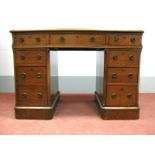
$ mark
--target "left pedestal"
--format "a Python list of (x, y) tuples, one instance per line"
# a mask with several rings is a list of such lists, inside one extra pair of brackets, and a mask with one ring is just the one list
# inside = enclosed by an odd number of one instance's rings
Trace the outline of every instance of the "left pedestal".
[[(16, 118), (21, 119), (50, 119), (53, 117), (56, 107), (57, 103), (59, 99), (58, 82), (56, 83), (58, 76), (49, 76), (53, 74), (51, 73), (50, 75), (50, 57), (49, 53), (50, 53), (48, 48), (15, 48), (13, 49), (14, 55), (14, 59), (15, 81), (16, 99), (15, 114)], [(54, 80), (54, 86), (53, 83), (50, 81)]]

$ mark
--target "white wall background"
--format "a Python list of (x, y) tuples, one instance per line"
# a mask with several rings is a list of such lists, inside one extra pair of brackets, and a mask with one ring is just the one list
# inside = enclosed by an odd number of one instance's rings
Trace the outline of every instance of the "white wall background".
[[(38, 29), (61, 28), (75, 28), (110, 29), (116, 29), (120, 30), (125, 29), (134, 30), (139, 29), (145, 31), (143, 39), (143, 44), (144, 46), (142, 54), (141, 63), (141, 76), (155, 76), (154, 66), (155, 66), (155, 53), (154, 49), (155, 27), (155, 7), (154, 0), (88, 0), (0, 0), (0, 67), (0, 76), (13, 76), (13, 60), (11, 46), (11, 35), (8, 30), (15, 29)], [(77, 75), (94, 76), (96, 72), (95, 69), (95, 53), (88, 52), (86, 53), (73, 53), (59, 52), (59, 75), (64, 76)], [(87, 60), (84, 68), (83, 63)], [(75, 70), (72, 66), (76, 66), (76, 73)], [(82, 62), (79, 65), (79, 60)]]

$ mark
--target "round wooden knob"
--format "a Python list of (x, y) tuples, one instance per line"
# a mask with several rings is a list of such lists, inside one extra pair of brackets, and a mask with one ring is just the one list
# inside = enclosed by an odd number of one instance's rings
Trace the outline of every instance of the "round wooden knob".
[(36, 56), (37, 60), (41, 60), (42, 58), (42, 56), (40, 55), (38, 55)]
[(91, 42), (95, 42), (95, 38), (93, 37), (91, 37), (89, 41)]
[(114, 37), (114, 41), (117, 42), (119, 41), (119, 38), (118, 37)]
[(128, 93), (127, 96), (128, 99), (131, 99), (133, 95), (131, 94), (133, 93)]
[(20, 76), (22, 78), (26, 78), (26, 73), (21, 73)]
[(36, 76), (37, 78), (41, 78), (41, 73), (37, 73)]
[(26, 58), (26, 56), (25, 55), (21, 55), (20, 58), (21, 60), (25, 60)]
[(65, 38), (64, 37), (60, 37), (60, 41), (61, 43), (65, 42)]
[(129, 79), (132, 79), (133, 77), (133, 73), (129, 73), (128, 76)]
[(37, 97), (39, 98), (43, 98), (43, 94), (41, 93), (37, 93)]
[(130, 55), (129, 58), (130, 61), (133, 61), (134, 60), (134, 56), (132, 55)]
[(130, 39), (131, 43), (135, 43), (136, 41), (136, 37), (135, 39), (134, 37)]
[(114, 56), (111, 58), (115, 61), (119, 60), (118, 59), (118, 56)]
[(42, 40), (38, 37), (34, 39), (36, 40), (37, 44), (38, 43)]
[(116, 93), (112, 93), (111, 97), (112, 99), (116, 99), (117, 98), (117, 94)]
[(25, 98), (23, 99), (27, 98), (28, 94), (25, 92), (21, 94), (22, 98)]
[(22, 43), (24, 43), (25, 39), (24, 41), (24, 38), (19, 38), (19, 42)]
[(112, 73), (112, 78), (117, 78), (117, 74), (116, 73)]

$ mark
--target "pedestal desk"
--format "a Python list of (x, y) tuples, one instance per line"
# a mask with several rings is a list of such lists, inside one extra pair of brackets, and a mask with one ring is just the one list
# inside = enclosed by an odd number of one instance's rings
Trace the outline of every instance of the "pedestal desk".
[[(49, 57), (50, 50), (96, 50), (97, 52), (96, 59), (97, 57), (96, 80), (96, 89), (95, 93), (96, 99), (96, 104), (100, 114), (103, 119), (139, 119), (138, 90), (140, 62), (140, 56), (142, 48), (142, 37), (143, 31), (138, 31), (94, 30), (60, 30), (12, 30), (13, 44), (15, 79), (16, 100), (15, 113), (17, 119), (51, 119), (53, 116), (56, 109), (60, 94), (58, 87), (58, 76), (53, 77), (50, 81), (50, 75), (52, 76), (52, 72), (50, 73), (50, 56)], [(57, 61), (54, 60), (55, 64), (55, 68), (57, 68)], [(52, 60), (53, 59), (57, 59), (56, 55)]]

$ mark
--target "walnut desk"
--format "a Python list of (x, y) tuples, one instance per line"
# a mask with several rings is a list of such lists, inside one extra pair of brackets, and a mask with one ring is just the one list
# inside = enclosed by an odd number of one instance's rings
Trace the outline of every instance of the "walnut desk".
[[(15, 110), (16, 118), (23, 119), (50, 119), (53, 117), (60, 95), (58, 88), (58, 80), (50, 80), (50, 75), (52, 76), (52, 72), (50, 73), (50, 59), (49, 54), (50, 50), (97, 50), (97, 65), (96, 88), (95, 94), (96, 98), (96, 104), (100, 114), (103, 119), (139, 119), (138, 92), (139, 74), (140, 56), (142, 48), (142, 37), (143, 31), (131, 31), (87, 30), (60, 30), (15, 30), (9, 31), (12, 33), (13, 41), (14, 64), (15, 76), (16, 103)], [(58, 67), (56, 63), (54, 67)]]

